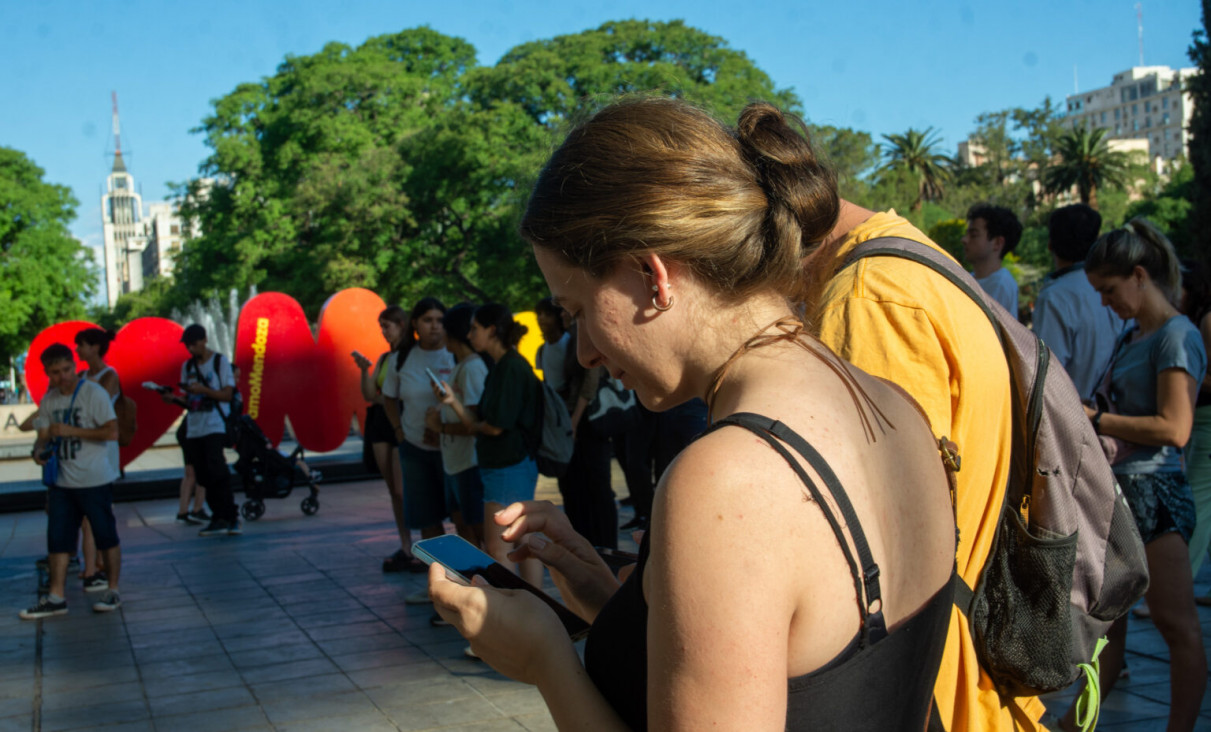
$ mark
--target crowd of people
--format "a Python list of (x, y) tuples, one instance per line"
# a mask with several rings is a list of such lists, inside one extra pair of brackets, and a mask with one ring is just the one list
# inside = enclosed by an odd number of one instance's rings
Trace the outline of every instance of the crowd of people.
[[(996, 332), (976, 303), (932, 271), (904, 258), (848, 259), (858, 245), (892, 236), (939, 247), (895, 211), (874, 212), (844, 200), (800, 121), (768, 104), (751, 103), (733, 128), (681, 100), (645, 98), (614, 102), (574, 129), (541, 170), (520, 226), (552, 293), (534, 307), (543, 341), (535, 362), (570, 417), (574, 448), (558, 484), (563, 508), (534, 500), (544, 387), (517, 347), (526, 329), (502, 303), (445, 305), (435, 298), (381, 311), (377, 321), (390, 349), (373, 360), (354, 353), (368, 405), (363, 436), (386, 485), (401, 548), (383, 560), (383, 572), (425, 572), (410, 540), (440, 536), (448, 519), (461, 536), (537, 587), (548, 569), (566, 604), (592, 626), (582, 662), (554, 612), (530, 595), (453, 582), (437, 564), (409, 603), (434, 603), (433, 624), (452, 624), (469, 640), (468, 654), (539, 688), (560, 728), (1042, 729), (1044, 708), (1036, 696), (1011, 697), (990, 681), (954, 587), (976, 585), (991, 554), (1011, 466), (1013, 390)], [(1207, 665), (1193, 582), (1211, 543), (1211, 386), (1206, 377), (1211, 328), (1211, 284), (1202, 265), (1183, 265), (1160, 230), (1139, 218), (1103, 234), (1098, 212), (1078, 203), (1052, 212), (1047, 231), (1055, 264), (1033, 306), (1033, 327), (1072, 380), (1134, 518), (1151, 576), (1145, 608), (1170, 649), (1170, 729), (1192, 729), (1206, 688)], [(116, 609), (120, 554), (109, 501), (116, 466), (115, 374), (104, 366), (105, 338), (87, 334), (77, 349), (90, 368), (77, 376), (67, 346), (54, 345), (41, 356), (52, 386), (38, 413), (36, 461), (52, 440), (61, 470), (48, 499), (50, 591), (23, 618), (65, 613), (64, 576), (82, 522), (104, 561), (85, 559), (84, 575), (108, 574), (107, 594), (93, 609)], [(191, 356), (180, 369), (189, 411), (181, 444), (211, 511), (204, 535), (240, 533), (220, 436), (234, 383), (230, 364), (207, 347), (204, 329), (194, 324), (182, 339)], [(1018, 315), (1018, 288), (1003, 260), (1021, 238), (1022, 225), (1008, 209), (983, 204), (970, 209), (962, 245), (974, 280), (1011, 315)], [(610, 459), (622, 468), (642, 536), (637, 561), (618, 571), (599, 551), (616, 549), (620, 527)], [(1104, 695), (1124, 673), (1125, 615), (1113, 624), (1100, 667)], [(1060, 729), (1077, 729), (1075, 710), (1051, 710)], [(183, 482), (179, 520), (201, 516), (189, 507)]]

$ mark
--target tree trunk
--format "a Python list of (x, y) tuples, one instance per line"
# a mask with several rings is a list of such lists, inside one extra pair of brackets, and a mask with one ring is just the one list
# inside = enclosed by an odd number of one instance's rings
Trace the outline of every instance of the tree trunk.
[(1083, 196), (1083, 202), (1090, 206), (1094, 210), (1098, 209), (1097, 185), (1091, 185), (1085, 196)]

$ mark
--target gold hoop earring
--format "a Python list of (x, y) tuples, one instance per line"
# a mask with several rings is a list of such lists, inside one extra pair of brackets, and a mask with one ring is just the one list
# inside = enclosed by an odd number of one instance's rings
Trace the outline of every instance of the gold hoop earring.
[(653, 307), (658, 311), (665, 312), (671, 309), (674, 303), (674, 299), (670, 294), (667, 305), (661, 306), (658, 301), (658, 296), (654, 295), (651, 300)]

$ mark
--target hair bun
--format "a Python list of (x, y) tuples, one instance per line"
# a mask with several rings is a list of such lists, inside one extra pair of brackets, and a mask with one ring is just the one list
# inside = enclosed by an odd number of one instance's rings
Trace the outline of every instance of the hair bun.
[[(801, 254), (806, 254), (833, 229), (839, 212), (839, 198), (836, 191), (835, 172), (818, 159), (810, 145), (810, 132), (799, 118), (785, 115), (771, 104), (760, 102), (748, 105), (741, 114), (736, 129), (736, 136), (769, 201), (773, 227), (782, 229), (797, 228)], [(780, 237), (767, 237), (771, 244)]]

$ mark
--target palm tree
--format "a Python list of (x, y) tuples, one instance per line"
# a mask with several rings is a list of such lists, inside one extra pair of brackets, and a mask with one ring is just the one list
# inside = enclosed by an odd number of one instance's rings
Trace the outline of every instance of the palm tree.
[(883, 135), (889, 144), (883, 151), (885, 162), (879, 172), (904, 170), (916, 177), (918, 184), (918, 196), (910, 208), (914, 211), (919, 210), (925, 200), (940, 200), (944, 194), (944, 183), (950, 179), (951, 159), (935, 150), (941, 143), (933, 128), (929, 127), (922, 131), (911, 128), (904, 134)]
[(1128, 176), (1129, 157), (1125, 152), (1111, 151), (1105, 138), (1106, 130), (1101, 128), (1089, 130), (1084, 127), (1076, 127), (1071, 132), (1061, 135), (1055, 144), (1055, 151), (1060, 160), (1047, 168), (1044, 177), (1045, 188), (1050, 193), (1060, 193), (1076, 186), (1080, 200), (1094, 209), (1098, 209), (1097, 190), (1107, 185), (1118, 186), (1124, 185)]

